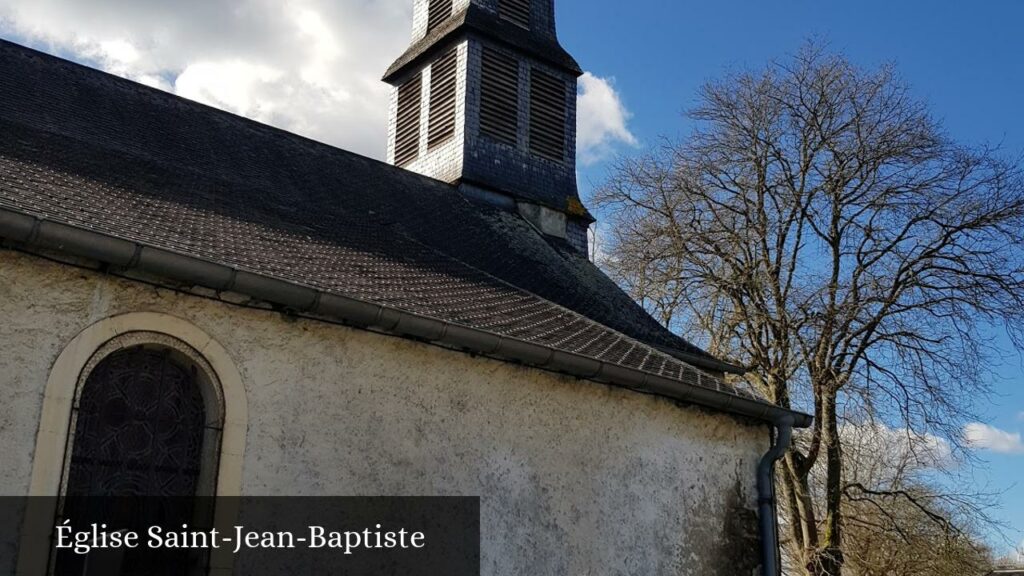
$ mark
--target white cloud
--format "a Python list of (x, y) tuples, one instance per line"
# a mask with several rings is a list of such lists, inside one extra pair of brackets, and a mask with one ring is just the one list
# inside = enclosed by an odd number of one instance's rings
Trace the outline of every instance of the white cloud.
[(965, 426), (964, 431), (964, 439), (968, 445), (975, 449), (990, 451), (1003, 454), (1024, 454), (1024, 443), (1020, 433), (1012, 433), (981, 423), (972, 423)]
[[(278, 104), (277, 99), (272, 97), (284, 72), (266, 66), (240, 61), (227, 62), (200, 62), (189, 65), (175, 80), (174, 91), (184, 97), (261, 120), (268, 120), (273, 114)], [(264, 97), (268, 92), (271, 97)]]
[(410, 36), (412, 0), (179, 0), (172, 2), (153, 0), (89, 0), (0, 0), (0, 35), (61, 55), (77, 59), (119, 75), (354, 151), (379, 158), (384, 156), (387, 125), (388, 88), (380, 79), (388, 65), (406, 48)]
[(847, 424), (841, 426), (840, 433), (844, 449), (844, 455), (849, 461), (847, 474), (853, 479), (871, 484), (884, 484), (896, 475), (914, 471), (935, 470), (948, 468), (954, 461), (952, 448), (947, 440), (931, 434), (923, 434), (907, 429), (893, 428), (879, 423)]
[(610, 248), (609, 243), (612, 237), (608, 224), (599, 221), (591, 225), (588, 229), (588, 244), (590, 248), (590, 259), (599, 266), (603, 267), (611, 261), (612, 255), (609, 250)]
[(637, 140), (626, 125), (632, 115), (626, 108), (614, 86), (614, 78), (601, 78), (587, 72), (579, 80), (577, 132), (579, 161), (585, 165), (594, 163), (606, 158), (618, 144), (637, 145)]

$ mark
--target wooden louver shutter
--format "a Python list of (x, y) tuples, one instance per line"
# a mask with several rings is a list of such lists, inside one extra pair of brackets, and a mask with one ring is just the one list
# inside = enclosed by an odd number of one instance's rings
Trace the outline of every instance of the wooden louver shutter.
[(530, 148), (533, 153), (558, 161), (563, 161), (565, 154), (565, 136), (567, 119), (566, 102), (566, 83), (557, 77), (534, 69), (531, 73), (530, 98)]
[(515, 58), (485, 47), (483, 54), (481, 90), (480, 127), (483, 133), (501, 142), (515, 146), (517, 142), (518, 124), (518, 81), (519, 69), (518, 62)]
[(453, 0), (430, 0), (428, 6), (428, 18), (427, 31), (429, 32), (435, 28), (450, 17), (453, 12)]
[(414, 78), (399, 87), (395, 152), (395, 164), (399, 166), (405, 165), (417, 158), (419, 154), (420, 117), (422, 84), (421, 77), (418, 73)]
[(500, 0), (499, 9), (499, 14), (502, 18), (512, 22), (524, 28), (530, 29), (530, 16), (531, 0)]
[(428, 148), (429, 150), (453, 137), (455, 132), (457, 50), (453, 49), (431, 65), (429, 108)]

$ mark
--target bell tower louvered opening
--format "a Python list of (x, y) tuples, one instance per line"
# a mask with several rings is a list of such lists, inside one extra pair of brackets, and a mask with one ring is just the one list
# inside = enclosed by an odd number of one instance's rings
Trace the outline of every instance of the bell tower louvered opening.
[(531, 71), (529, 143), (531, 152), (549, 159), (561, 162), (565, 156), (565, 144), (567, 117), (566, 86), (564, 81), (550, 74), (535, 69)]
[(420, 121), (422, 82), (421, 75), (417, 74), (411, 80), (400, 86), (398, 93), (395, 146), (395, 165), (403, 166), (417, 159), (419, 154)]
[(428, 13), (427, 32), (431, 31), (452, 16), (453, 12), (453, 0), (429, 0)]
[(500, 142), (513, 146), (517, 145), (518, 123), (518, 93), (519, 65), (515, 58), (489, 48), (484, 48), (482, 60), (480, 120), (481, 132)]
[(555, 0), (408, 0), (414, 5), (411, 43), (389, 68), (383, 77), (392, 87), (391, 124), (388, 157), (394, 164), (449, 184), (465, 197), (523, 216), (542, 235), (565, 239), (581, 253), (587, 254), (587, 227), (594, 220), (579, 198), (576, 170), (577, 79), (583, 74), (581, 67), (558, 42), (555, 23)]
[(457, 84), (456, 80), (457, 64), (457, 50), (453, 49), (431, 65), (429, 109), (428, 151), (449, 140), (455, 135), (456, 117), (456, 98)]
[(531, 0), (500, 0), (499, 5), (499, 13), (500, 17), (516, 24), (530, 30)]

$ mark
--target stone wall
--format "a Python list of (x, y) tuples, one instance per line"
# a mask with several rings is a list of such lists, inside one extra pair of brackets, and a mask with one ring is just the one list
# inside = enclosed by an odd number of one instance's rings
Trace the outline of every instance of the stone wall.
[[(55, 360), (77, 333), (103, 319), (131, 312), (157, 312), (183, 319), (208, 334), (225, 349), (240, 373), (248, 405), (241, 492), (253, 495), (481, 495), (483, 575), (639, 574), (721, 576), (752, 575), (757, 563), (755, 469), (769, 441), (766, 427), (654, 397), (380, 334), (189, 295), (0, 249), (0, 462), (0, 495), (24, 495), (28, 489), (45, 385)], [(14, 542), (0, 542), (0, 573), (12, 573)]]

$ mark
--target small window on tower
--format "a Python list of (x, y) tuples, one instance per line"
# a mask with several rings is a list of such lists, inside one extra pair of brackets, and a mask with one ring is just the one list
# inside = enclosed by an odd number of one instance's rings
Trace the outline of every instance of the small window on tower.
[(565, 138), (567, 118), (567, 90), (565, 81), (550, 74), (535, 69), (531, 72), (530, 95), (530, 125), (529, 130), (530, 150), (535, 154), (554, 160), (563, 161), (565, 154)]
[(428, 15), (427, 32), (431, 31), (453, 15), (453, 0), (429, 0), (428, 9)]
[(500, 17), (529, 30), (530, 24), (531, 0), (500, 0), (499, 7), (499, 13)]
[(419, 154), (420, 116), (422, 83), (420, 74), (417, 74), (414, 78), (399, 87), (395, 149), (395, 165), (402, 166), (408, 164), (417, 158)]
[(457, 59), (457, 51), (453, 49), (431, 65), (429, 108), (428, 150), (450, 139), (455, 133), (456, 81)]
[(483, 52), (483, 65), (481, 87), (480, 126), (481, 132), (499, 141), (513, 146), (517, 144), (518, 124), (518, 90), (519, 68), (518, 62), (515, 58), (486, 47)]

